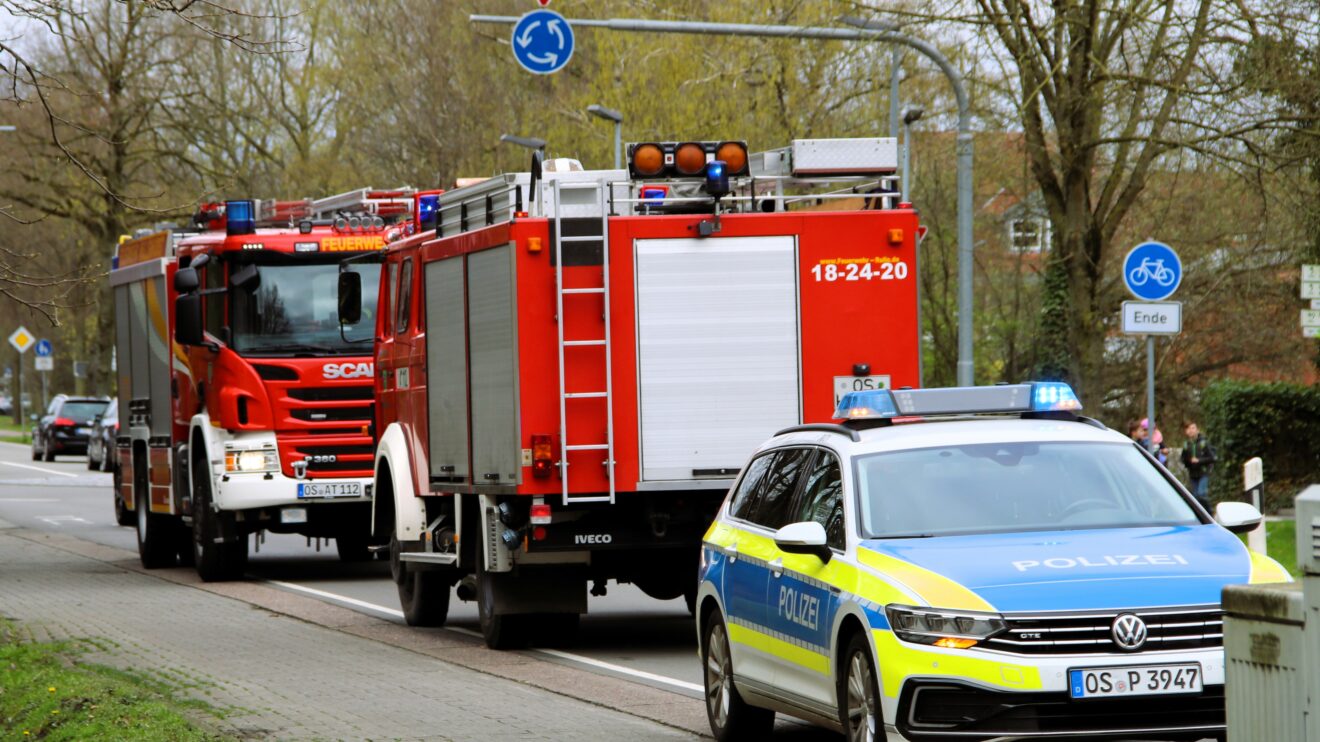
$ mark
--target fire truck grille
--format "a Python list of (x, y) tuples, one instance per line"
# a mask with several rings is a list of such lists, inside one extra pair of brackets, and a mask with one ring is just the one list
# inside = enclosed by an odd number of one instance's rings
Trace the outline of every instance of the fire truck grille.
[(373, 397), (373, 388), (369, 386), (348, 386), (350, 387), (290, 388), (286, 392), (291, 399), (302, 401), (318, 402), (331, 401), (371, 401)]
[(295, 444), (289, 452), (290, 460), (307, 462), (307, 475), (316, 476), (326, 476), (353, 472), (367, 477), (371, 474), (374, 462), (374, 447), (370, 445), (355, 444), (329, 445), (318, 444), (314, 445)]
[(985, 648), (1021, 654), (1107, 654), (1121, 651), (1112, 638), (1112, 628), (1115, 617), (1124, 613), (1131, 613), (1141, 618), (1147, 626), (1148, 638), (1141, 651), (1180, 650), (1221, 647), (1223, 643), (1223, 610), (1218, 606), (1198, 606), (1194, 607), (1137, 609), (1130, 611), (1115, 611), (1076, 613), (1056, 615), (1006, 615), (1007, 631), (983, 642)]
[(296, 409), (289, 411), (292, 417), (299, 420), (311, 422), (342, 421), (361, 421), (366, 422), (373, 419), (373, 411), (370, 405), (357, 407), (343, 408), (312, 408)]

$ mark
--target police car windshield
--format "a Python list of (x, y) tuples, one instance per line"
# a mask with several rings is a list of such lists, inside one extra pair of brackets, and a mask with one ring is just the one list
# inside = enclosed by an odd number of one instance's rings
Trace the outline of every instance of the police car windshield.
[(1174, 487), (1133, 445), (1122, 443), (1039, 442), (955, 445), (860, 456), (855, 461), (863, 533), (869, 538), (904, 538), (967, 534), (1149, 526), (1196, 525), (1202, 521)]
[[(357, 325), (344, 327), (342, 335), (338, 318), (338, 286), (339, 262), (320, 263), (259, 264), (259, 283), (253, 288), (232, 287), (229, 292), (230, 309), (232, 316), (232, 346), (239, 353), (282, 355), (312, 354), (317, 355), (369, 354), (372, 350), (369, 342), (347, 342), (372, 338), (380, 270), (380, 263), (350, 263), (346, 269), (362, 274), (362, 321)], [(231, 275), (241, 266), (231, 266)]]

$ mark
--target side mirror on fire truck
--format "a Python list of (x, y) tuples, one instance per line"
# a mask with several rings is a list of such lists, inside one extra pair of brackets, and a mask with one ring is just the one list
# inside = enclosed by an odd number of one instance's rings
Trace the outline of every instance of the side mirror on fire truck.
[(362, 277), (360, 273), (349, 270), (340, 272), (338, 276), (338, 312), (340, 325), (356, 325), (361, 321), (362, 309)]
[(200, 285), (198, 274), (195, 268), (189, 267), (177, 269), (174, 278), (174, 287), (176, 291), (181, 294), (190, 293), (197, 290)]
[(182, 345), (203, 345), (202, 298), (198, 293), (189, 293), (178, 296), (175, 301), (175, 341)]

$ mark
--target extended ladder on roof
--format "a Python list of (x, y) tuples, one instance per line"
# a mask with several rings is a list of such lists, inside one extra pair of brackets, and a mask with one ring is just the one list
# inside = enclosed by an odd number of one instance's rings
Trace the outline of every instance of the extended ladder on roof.
[[(560, 470), (563, 503), (602, 502), (614, 503), (616, 498), (614, 430), (613, 426), (611, 337), (608, 185), (601, 180), (568, 183), (555, 178), (553, 185), (555, 211), (554, 220), (555, 231), (554, 242), (558, 351), (560, 438), (561, 445)], [(599, 286), (565, 289), (563, 272), (565, 243), (594, 242), (599, 240), (602, 247), (602, 280)], [(574, 495), (570, 493), (569, 476), (569, 453), (575, 451), (604, 451), (608, 495)], [(605, 390), (569, 391), (566, 378), (565, 352), (568, 348), (600, 348), (603, 354)], [(565, 337), (565, 300), (598, 295), (603, 298), (604, 337), (569, 339)], [(585, 399), (603, 399), (606, 410), (605, 440), (577, 443), (568, 439), (568, 404)], [(563, 192), (575, 190), (593, 192), (601, 224), (599, 235), (565, 236), (563, 220)]]
[(340, 215), (364, 215), (379, 216), (385, 219), (411, 214), (416, 189), (405, 187), (383, 190), (366, 187), (318, 199), (283, 200), (263, 199), (255, 201), (255, 219), (259, 224), (272, 225), (286, 222), (291, 223), (307, 219), (325, 219)]

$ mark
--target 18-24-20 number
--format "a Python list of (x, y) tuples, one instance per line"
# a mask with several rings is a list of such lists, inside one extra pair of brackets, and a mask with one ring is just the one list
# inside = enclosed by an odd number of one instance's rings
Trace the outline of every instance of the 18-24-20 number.
[(812, 267), (811, 271), (817, 282), (851, 281), (872, 280), (904, 280), (908, 275), (908, 267), (905, 262), (888, 262), (873, 265), (869, 263), (851, 263), (843, 265), (834, 264), (816, 265)]

